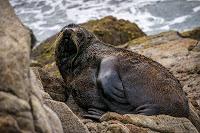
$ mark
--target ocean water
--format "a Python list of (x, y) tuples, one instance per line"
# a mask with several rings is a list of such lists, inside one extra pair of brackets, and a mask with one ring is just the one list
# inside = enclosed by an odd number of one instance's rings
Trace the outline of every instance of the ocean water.
[(37, 40), (40, 42), (54, 34), (60, 30), (64, 26), (71, 23), (83, 23), (88, 21), (88, 20), (101, 18), (105, 16), (112, 15), (120, 19), (128, 20), (137, 24), (145, 33), (150, 34), (155, 34), (164, 31), (170, 30), (174, 30), (181, 31), (194, 28), (195, 27), (200, 26), (200, 0), (10, 0), (11, 5), (14, 7), (16, 13), (20, 18), (24, 24), (31, 28), (36, 36)]

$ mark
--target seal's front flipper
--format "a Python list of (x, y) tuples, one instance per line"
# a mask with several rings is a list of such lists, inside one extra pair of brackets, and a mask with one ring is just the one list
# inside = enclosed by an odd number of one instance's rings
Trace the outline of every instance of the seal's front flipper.
[(147, 115), (147, 116), (156, 115), (160, 114), (160, 107), (158, 105), (154, 104), (146, 104), (142, 105), (136, 108), (135, 110), (136, 114)]
[(103, 58), (100, 64), (99, 69), (97, 80), (97, 85), (98, 89), (102, 90), (103, 96), (105, 98), (108, 100), (112, 101), (112, 100), (116, 101), (120, 103), (128, 103), (128, 102), (125, 95), (123, 86), (118, 70), (117, 64), (119, 64), (119, 61), (117, 57), (115, 56), (111, 56), (109, 57)]
[(88, 114), (83, 115), (83, 117), (95, 120), (99, 121), (99, 120), (101, 117), (105, 112), (94, 108), (89, 108), (88, 110)]

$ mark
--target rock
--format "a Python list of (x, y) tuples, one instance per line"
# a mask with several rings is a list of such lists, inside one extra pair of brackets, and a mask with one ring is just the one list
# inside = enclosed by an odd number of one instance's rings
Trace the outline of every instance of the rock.
[(0, 117), (0, 123), (1, 127), (0, 125), (0, 131), (3, 133), (21, 133), (21, 132), (16, 120), (14, 118), (10, 116), (4, 116)]
[(31, 60), (30, 65), (30, 67), (41, 67), (43, 66), (39, 63), (37, 63), (39, 62), (35, 60)]
[(180, 133), (178, 132), (185, 133), (198, 133), (197, 129), (194, 126), (188, 119), (184, 118), (178, 118), (165, 115), (149, 116), (140, 115), (128, 114), (122, 115), (112, 112), (108, 112), (101, 117), (100, 122), (101, 123), (97, 123), (90, 121), (85, 122), (85, 124), (88, 128), (90, 132), (94, 133), (98, 132), (119, 133), (132, 133), (136, 132), (143, 133), (158, 133), (162, 132), (169, 133)]
[(54, 112), (48, 107), (44, 104), (44, 100), (49, 99), (51, 100), (51, 98), (48, 93), (44, 92), (44, 89), (41, 82), (38, 78), (39, 77), (37, 73), (36, 75), (37, 69), (32, 67), (30, 73), (31, 81), (33, 88), (31, 91), (33, 95), (31, 95), (31, 102), (33, 115), (35, 126), (37, 132), (45, 132), (61, 133), (63, 132), (63, 128), (60, 120), (56, 113)]
[(65, 103), (55, 101), (47, 99), (46, 101), (45, 99), (45, 104), (49, 107), (55, 112), (56, 112), (56, 113), (60, 119), (63, 126), (63, 129), (65, 133), (89, 133), (88, 129), (85, 126), (80, 120), (70, 109)]
[(148, 48), (152, 46), (163, 44), (171, 41), (176, 40), (182, 39), (182, 38), (178, 32), (174, 31), (169, 31), (167, 32), (163, 32), (159, 34), (150, 36), (146, 36), (135, 39), (132, 40), (126, 43), (126, 47), (129, 47), (137, 49), (144, 49)]
[(130, 133), (130, 131), (127, 127), (123, 125), (118, 123), (119, 124), (111, 124), (106, 128), (103, 130), (104, 132), (117, 133)]
[[(62, 94), (64, 97), (65, 93), (62, 88), (60, 88), (59, 84), (56, 83), (60, 81), (59, 80), (55, 80), (55, 78), (51, 76), (50, 75), (49, 73), (42, 69), (37, 67), (34, 68), (32, 68), (37, 78), (38, 81), (39, 79), (40, 85), (41, 87), (37, 89), (39, 93), (43, 95), (43, 97), (45, 105), (51, 109), (57, 114), (61, 121), (64, 132), (69, 133), (87, 133), (89, 132), (87, 128), (81, 121), (71, 110), (66, 104), (62, 102), (57, 102), (60, 101), (65, 101), (66, 99), (62, 100)], [(54, 99), (58, 100), (59, 101), (55, 101), (50, 97), (52, 96), (54, 97)], [(55, 93), (51, 93), (52, 89), (57, 95), (53, 95)], [(48, 94), (48, 96), (46, 95), (43, 94)], [(44, 89), (43, 87), (44, 84)], [(59, 93), (60, 91), (60, 95)], [(54, 96), (58, 96), (56, 97)], [(73, 104), (72, 106), (74, 106)], [(50, 93), (50, 96), (49, 95)]]
[(189, 109), (190, 113), (189, 119), (197, 129), (200, 133), (200, 118), (198, 114), (196, 109), (195, 108), (192, 104), (193, 103), (189, 103), (190, 111)]
[(182, 32), (183, 33), (180, 33), (182, 37), (189, 38), (193, 39), (200, 40), (200, 27), (196, 27), (198, 28), (195, 28), (191, 30)]
[(135, 39), (139, 37), (146, 36), (144, 32), (134, 23), (132, 23), (129, 21), (124, 20), (122, 19), (118, 20), (118, 19), (112, 16), (108, 16), (98, 20), (91, 20), (83, 24), (80, 24), (88, 30), (92, 32), (101, 40), (106, 43), (108, 43), (115, 46), (124, 44), (125, 43), (131, 40)]
[[(63, 133), (62, 125), (56, 114), (52, 112), (47, 115), (47, 110), (43, 104), (42, 97), (38, 90), (39, 86), (34, 75), (32, 71), (29, 67), (30, 57), (29, 59), (30, 51), (30, 46), (31, 42), (30, 33), (28, 29), (24, 27), (14, 13), (14, 11), (7, 0), (0, 0), (0, 37), (0, 61), (1, 59), (0, 68), (0, 116), (0, 132), (9, 132), (18, 133), (24, 132), (57, 133)], [(51, 121), (53, 117), (55, 121)]]
[[(50, 96), (48, 97), (43, 95), (43, 103), (45, 104), (44, 106), (47, 112), (48, 117), (49, 115), (50, 123), (51, 121), (53, 126), (54, 124), (57, 128), (58, 127), (54, 121), (56, 122), (56, 119), (52, 113), (56, 113), (59, 118), (57, 121), (57, 124), (60, 120), (61, 121), (64, 132), (69, 133), (88, 133), (88, 130), (81, 121), (69, 108), (66, 104), (62, 102), (54, 101)], [(43, 87), (41, 82), (42, 82), (40, 78), (42, 74), (40, 72), (41, 70), (41, 68), (32, 68), (33, 71), (35, 75), (35, 80), (39, 81), (38, 82), (37, 84), (39, 85), (37, 88), (37, 92), (34, 93), (37, 93), (42, 94), (46, 93), (44, 88)], [(38, 100), (34, 100), (34, 102), (36, 101)], [(42, 115), (41, 113), (40, 118)], [(47, 74), (45, 73), (44, 73), (43, 74)]]
[[(178, 132), (187, 133), (198, 133), (197, 129), (196, 129), (188, 119), (184, 118), (177, 118), (165, 115), (151, 116), (138, 115), (130, 114), (126, 114), (121, 116), (119, 120), (119, 116), (114, 113), (110, 112), (112, 113), (107, 113), (102, 116), (101, 121), (101, 122), (105, 121), (109, 122), (110, 121), (116, 120), (122, 122), (119, 126), (119, 124), (115, 124), (115, 125), (110, 124), (107, 128), (109, 127), (111, 131), (117, 129), (119, 133), (126, 132), (136, 131), (139, 132), (157, 132), (174, 133)], [(119, 131), (120, 127), (123, 127), (121, 126), (126, 126), (127, 128), (128, 129), (124, 128), (121, 129), (126, 129), (126, 131)], [(114, 117), (117, 116), (116, 118)]]
[(33, 32), (34, 31), (25, 25), (22, 25), (26, 28), (28, 29), (26, 30), (29, 30), (31, 41), (31, 43), (30, 48), (33, 49), (36, 45), (37, 41), (36, 37)]
[[(110, 44), (115, 45), (120, 45), (125, 43), (131, 40), (139, 37), (146, 36), (144, 32), (134, 23), (132, 23), (128, 21), (122, 20), (123, 19), (118, 20), (115, 18), (111, 16), (110, 16), (97, 20), (93, 20), (86, 22), (88, 23), (81, 24), (82, 26), (86, 28), (92, 32), (99, 38), (103, 41)], [(57, 36), (57, 34), (49, 38), (43, 42), (38, 46), (33, 49), (32, 56), (31, 54), (32, 59), (36, 60), (43, 65), (50, 64), (53, 62), (54, 62), (54, 51), (55, 47), (54, 43)]]
[(53, 76), (49, 73), (43, 69), (42, 68), (38, 68), (39, 76), (40, 74), (40, 79), (44, 88), (44, 91), (48, 93), (51, 97), (54, 100), (63, 102), (67, 101), (68, 98), (70, 93), (70, 89), (66, 89), (68, 88), (65, 86), (64, 80), (63, 82), (62, 78), (58, 78), (54, 76)]
[(184, 118), (177, 118), (169, 116), (163, 115), (153, 116), (149, 116), (137, 115), (129, 114), (124, 116), (126, 120), (127, 121), (132, 124), (151, 129), (151, 130), (159, 132), (177, 132), (194, 133), (198, 133), (197, 129), (196, 129), (188, 119)]

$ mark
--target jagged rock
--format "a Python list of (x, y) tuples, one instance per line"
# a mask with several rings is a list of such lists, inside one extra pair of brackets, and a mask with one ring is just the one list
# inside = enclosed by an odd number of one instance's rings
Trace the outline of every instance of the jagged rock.
[[(52, 112), (47, 115), (47, 109), (42, 102), (42, 98), (41, 94), (39, 94), (37, 89), (39, 85), (37, 83), (34, 79), (33, 72), (29, 69), (30, 40), (30, 33), (28, 29), (24, 27), (14, 13), (12, 8), (7, 0), (0, 0), (0, 36), (0, 61), (1, 59), (0, 68), (0, 128), (0, 132), (4, 133), (8, 132), (19, 133), (23, 132), (56, 133), (63, 133), (62, 125), (56, 114)], [(53, 121), (50, 122), (50, 118), (54, 118), (54, 124), (52, 124)]]
[[(53, 113), (55, 112), (59, 118), (62, 124), (63, 129), (65, 133), (86, 133), (90, 132), (88, 130), (80, 120), (70, 109), (65, 103), (61, 102), (55, 101), (50, 97), (48, 93), (44, 92), (46, 91), (43, 87), (41, 79), (42, 76), (45, 76), (42, 74), (44, 74), (48, 77), (45, 71), (41, 73), (40, 71), (44, 71), (40, 69), (42, 68), (35, 67), (30, 69), (34, 70), (33, 71), (35, 75), (35, 81), (36, 79), (38, 83), (36, 84), (39, 85), (35, 87), (37, 87), (37, 92), (34, 93), (37, 93), (42, 94), (43, 103), (47, 106), (44, 107), (47, 108), (47, 115), (50, 114), (50, 117), (49, 119), (55, 120), (54, 116), (53, 118), (51, 114), (53, 111)], [(53, 122), (52, 123), (53, 125), (57, 125)], [(52, 82), (48, 83), (51, 84), (51, 83)]]
[(70, 109), (65, 103), (60, 102), (47, 99), (46, 101), (45, 99), (45, 104), (49, 107), (55, 112), (56, 112), (62, 123), (64, 132), (67, 133), (89, 133), (89, 132), (87, 128), (80, 120)]
[(124, 44), (125, 43), (131, 40), (135, 39), (139, 37), (146, 36), (144, 32), (134, 23), (132, 23), (129, 21), (124, 20), (122, 19), (118, 20), (118, 19), (112, 16), (108, 16), (98, 20), (91, 20), (83, 24), (80, 24), (88, 30), (92, 32), (101, 40), (106, 43), (108, 43), (115, 46)]
[[(119, 114), (118, 114), (110, 112), (105, 114), (104, 114), (101, 119), (101, 122), (105, 122), (105, 121), (109, 123), (107, 129), (109, 126), (110, 130), (114, 130), (117, 129), (119, 133), (121, 133), (125, 132), (125, 130), (124, 131), (120, 131), (121, 129), (119, 128), (123, 126), (122, 130), (123, 129), (126, 129), (126, 133), (127, 132), (130, 133), (131, 131), (144, 132), (146, 133), (151, 132), (156, 132), (175, 133), (179, 132), (184, 133), (198, 133), (197, 129), (196, 129), (188, 119), (184, 118), (178, 118), (165, 115), (152, 116), (136, 115), (132, 114), (128, 114), (122, 115), (119, 117)], [(118, 124), (110, 124), (114, 122), (113, 121), (116, 123), (116, 120)], [(121, 122), (120, 124), (118, 123)], [(125, 126), (126, 128), (123, 127)]]
[(108, 112), (101, 117), (100, 122), (101, 123), (96, 123), (88, 120), (84, 122), (87, 127), (88, 127), (89, 131), (93, 133), (100, 132), (105, 133), (103, 132), (118, 133), (132, 133), (136, 132), (141, 133), (158, 133), (162, 132), (167, 133), (180, 133), (178, 132), (185, 133), (198, 133), (197, 129), (194, 126), (188, 119), (184, 118), (179, 118), (173, 117), (166, 115), (148, 116), (140, 115), (128, 114), (122, 115), (112, 112)]
[(198, 28), (195, 28), (191, 30), (182, 32), (183, 33), (180, 33), (182, 37), (189, 38), (193, 39), (200, 40), (200, 27), (196, 27)]

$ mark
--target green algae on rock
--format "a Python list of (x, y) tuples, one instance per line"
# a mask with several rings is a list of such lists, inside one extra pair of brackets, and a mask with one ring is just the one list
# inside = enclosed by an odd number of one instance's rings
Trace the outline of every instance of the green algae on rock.
[(108, 43), (112, 45), (121, 45), (131, 40), (135, 39), (139, 37), (146, 36), (144, 32), (134, 23), (121, 19), (119, 20), (112, 16), (108, 16), (98, 20), (93, 20), (86, 22), (88, 23), (80, 24), (88, 30), (92, 32), (101, 40), (106, 43)]
[(195, 28), (191, 30), (182, 32), (181, 34), (180, 32), (181, 36), (182, 36), (186, 38), (191, 38), (196, 40), (200, 40), (200, 27), (196, 27), (198, 28)]

